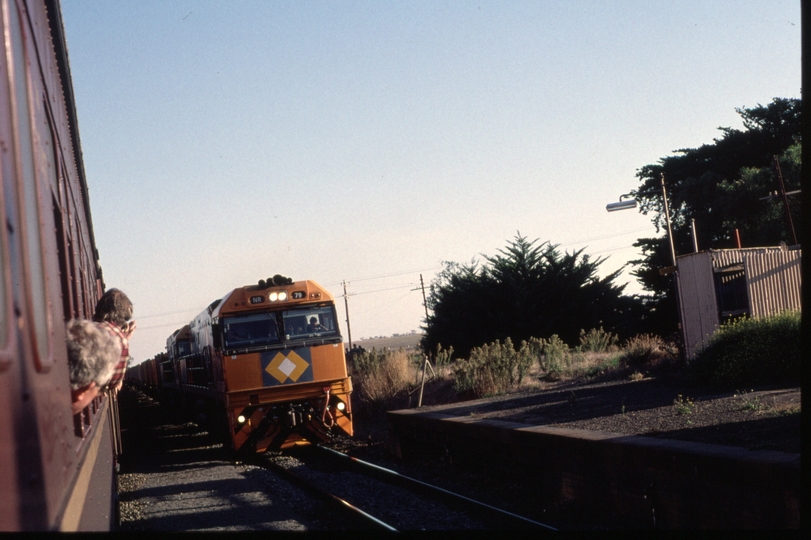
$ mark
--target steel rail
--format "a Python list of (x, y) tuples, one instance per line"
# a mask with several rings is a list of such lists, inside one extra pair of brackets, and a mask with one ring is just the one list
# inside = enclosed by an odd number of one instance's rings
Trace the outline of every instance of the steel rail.
[(286, 479), (306, 489), (317, 496), (333, 504), (342, 510), (348, 512), (362, 523), (370, 524), (376, 529), (380, 529), (397, 532), (397, 529), (357, 507), (343, 499), (332, 494), (318, 487), (309, 481), (281, 466), (267, 461), (257, 461), (256, 464), (272, 470)]
[(316, 450), (337, 459), (347, 461), (360, 472), (391, 483), (395, 483), (414, 491), (419, 491), (423, 493), (428, 493), (458, 505), (473, 507), (487, 513), (506, 524), (514, 524), (526, 529), (543, 529), (556, 532), (556, 528), (470, 498), (404, 475), (392, 470), (370, 463), (329, 448), (319, 445), (315, 445)]

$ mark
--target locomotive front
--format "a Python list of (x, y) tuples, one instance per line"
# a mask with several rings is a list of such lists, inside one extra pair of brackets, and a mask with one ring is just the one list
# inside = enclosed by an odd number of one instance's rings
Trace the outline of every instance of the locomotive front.
[(213, 308), (202, 313), (192, 324), (192, 345), (206, 360), (219, 395), (223, 396), (234, 449), (251, 452), (290, 447), (300, 441), (316, 442), (330, 440), (335, 429), (351, 437), (353, 433), (350, 396), (353, 387), (347, 373), (343, 342), (339, 329), (333, 296), (314, 281), (295, 281), (279, 276), (265, 283), (235, 289)]

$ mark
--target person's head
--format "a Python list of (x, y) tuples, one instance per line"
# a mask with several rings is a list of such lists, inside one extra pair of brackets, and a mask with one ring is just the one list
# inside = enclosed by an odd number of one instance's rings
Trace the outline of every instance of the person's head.
[(314, 325), (318, 322), (316, 317), (312, 316), (310, 320), (310, 323)]
[(72, 394), (74, 415), (84, 408), (112, 378), (115, 366), (121, 354), (121, 345), (117, 338), (109, 331), (90, 321), (84, 320), (71, 320), (67, 326), (67, 346), (70, 383)]
[(93, 320), (99, 322), (106, 321), (114, 324), (123, 329), (131, 317), (132, 319), (133, 311), (133, 306), (126, 294), (116, 288), (111, 288), (106, 291), (99, 300), (96, 305)]

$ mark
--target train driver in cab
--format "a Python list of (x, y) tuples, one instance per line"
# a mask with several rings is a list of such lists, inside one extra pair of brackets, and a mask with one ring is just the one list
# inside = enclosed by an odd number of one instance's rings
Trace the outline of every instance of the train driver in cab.
[(325, 332), (329, 330), (321, 324), (315, 316), (310, 318), (308, 326), (308, 333)]
[(115, 367), (121, 355), (121, 347), (117, 338), (112, 334), (94, 322), (83, 320), (71, 320), (67, 326), (67, 346), (73, 414), (77, 414), (84, 408), (109, 384), (114, 373)]

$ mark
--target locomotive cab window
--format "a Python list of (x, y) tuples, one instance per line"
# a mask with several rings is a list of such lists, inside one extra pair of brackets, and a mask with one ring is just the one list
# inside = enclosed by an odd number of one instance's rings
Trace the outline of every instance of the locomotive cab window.
[(232, 349), (267, 345), (279, 342), (279, 334), (274, 313), (260, 313), (248, 315), (224, 318), (222, 324), (225, 349)]
[(283, 311), (283, 317), (286, 339), (292, 339), (312, 337), (334, 336), (338, 334), (333, 306), (325, 306), (323, 307), (313, 307)]
[(187, 356), (191, 353), (191, 344), (187, 341), (180, 341), (176, 343), (175, 348), (176, 358), (181, 358)]

